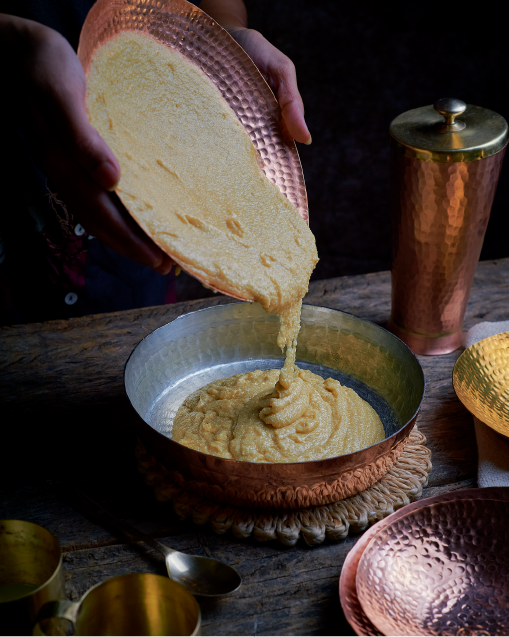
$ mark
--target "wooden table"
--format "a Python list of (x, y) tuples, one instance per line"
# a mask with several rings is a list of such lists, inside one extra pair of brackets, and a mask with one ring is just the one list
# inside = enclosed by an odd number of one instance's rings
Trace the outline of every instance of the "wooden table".
[[(205, 300), (59, 321), (2, 328), (0, 361), (1, 413), (0, 518), (19, 518), (33, 521), (53, 531), (62, 545), (69, 598), (77, 599), (91, 586), (111, 576), (137, 571), (165, 574), (163, 558), (140, 545), (130, 545), (72, 507), (61, 488), (74, 482), (116, 514), (180, 550), (217, 557), (237, 567), (245, 582), (237, 595), (217, 601), (201, 600), (204, 635), (312, 634), (323, 635), (353, 634), (342, 613), (338, 597), (338, 579), (345, 556), (357, 540), (353, 536), (340, 543), (325, 543), (310, 550), (301, 544), (288, 549), (275, 542), (260, 544), (253, 540), (238, 540), (230, 534), (218, 537), (210, 528), (179, 521), (169, 505), (156, 502), (136, 471), (133, 437), (129, 430), (130, 415), (123, 389), (122, 375), (124, 362), (137, 342), (152, 330), (193, 309), (230, 301), (220, 296)], [(476, 485), (476, 447), (472, 419), (454, 395), (451, 379), (452, 368), (460, 352), (440, 357), (419, 357), (427, 382), (426, 395), (418, 421), (432, 451), (433, 470), (424, 497)], [(390, 274), (380, 273), (312, 282), (306, 302), (344, 310), (382, 325), (388, 320), (390, 308)], [(509, 259), (480, 263), (466, 313), (465, 328), (483, 320), (509, 320)]]

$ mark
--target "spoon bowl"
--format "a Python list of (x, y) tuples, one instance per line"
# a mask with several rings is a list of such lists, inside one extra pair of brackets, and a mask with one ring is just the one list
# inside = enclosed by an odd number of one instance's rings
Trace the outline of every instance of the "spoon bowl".
[(207, 597), (221, 597), (235, 592), (242, 585), (242, 579), (235, 569), (221, 561), (206, 557), (186, 554), (170, 548), (115, 516), (84, 494), (78, 492), (80, 506), (92, 516), (119, 530), (131, 540), (143, 542), (164, 555), (169, 578), (185, 587), (192, 595)]
[(236, 570), (224, 563), (214, 559), (172, 551), (165, 558), (168, 574), (171, 579), (181, 584), (194, 595), (209, 597), (214, 597), (227, 595), (237, 590), (243, 582)]

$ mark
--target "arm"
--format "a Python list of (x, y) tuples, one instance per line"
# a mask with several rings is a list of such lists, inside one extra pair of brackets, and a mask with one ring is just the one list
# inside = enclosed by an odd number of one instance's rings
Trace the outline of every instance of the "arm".
[(86, 83), (82, 67), (70, 44), (57, 32), (36, 22), (0, 13), (0, 54), (3, 60), (9, 96), (37, 163), (68, 208), (88, 232), (119, 253), (165, 274), (171, 269), (171, 260), (143, 231), (130, 216), (115, 195), (111, 193), (120, 178), (120, 167), (112, 152), (96, 130), (89, 124), (85, 106)]
[(280, 105), (285, 123), (291, 135), (300, 143), (311, 144), (311, 136), (305, 122), (303, 102), (298, 90), (295, 67), (289, 58), (271, 44), (257, 31), (247, 28), (247, 13), (243, 0), (202, 0), (200, 8), (220, 24), (244, 49), (252, 59), (275, 94)]

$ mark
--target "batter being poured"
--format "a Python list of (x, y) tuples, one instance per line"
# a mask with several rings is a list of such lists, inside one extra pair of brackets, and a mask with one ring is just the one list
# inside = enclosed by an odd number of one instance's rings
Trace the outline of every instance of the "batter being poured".
[(182, 444), (208, 454), (245, 461), (278, 463), (314, 460), (351, 453), (385, 439), (383, 425), (374, 409), (353, 390), (330, 378), (325, 380), (312, 372), (295, 367), (296, 337), (299, 329), (300, 305), (292, 310), (296, 320), (285, 323), (287, 316), (280, 317), (281, 325), (277, 343), (286, 347), (286, 359), (282, 370), (255, 371), (216, 381), (202, 388), (187, 398), (176, 414), (173, 426), (173, 439)]
[(277, 343), (287, 353), (283, 370), (256, 371), (213, 382), (187, 398), (175, 417), (172, 434), (177, 442), (215, 456), (255, 462), (294, 462), (340, 455), (365, 447), (384, 439), (383, 426), (375, 411), (352, 390), (331, 379), (326, 380), (295, 366), (301, 306), (317, 256), (314, 236), (293, 205), (265, 175), (259, 166), (262, 161), (245, 129), (209, 78), (185, 57), (145, 33), (121, 33), (96, 51), (87, 76), (87, 106), (90, 120), (110, 146), (121, 165), (122, 176), (116, 191), (133, 217), (154, 241), (183, 267), (209, 285), (234, 296), (255, 301), (281, 318)]

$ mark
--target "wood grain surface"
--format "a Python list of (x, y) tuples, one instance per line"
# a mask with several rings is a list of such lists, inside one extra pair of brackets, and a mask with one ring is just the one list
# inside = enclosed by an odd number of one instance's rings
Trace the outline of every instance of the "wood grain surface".
[[(149, 332), (186, 312), (232, 300), (219, 296), (205, 300), (73, 319), (1, 328), (0, 357), (1, 419), (0, 518), (19, 518), (37, 522), (55, 533), (63, 549), (69, 598), (78, 599), (90, 586), (112, 576), (135, 571), (164, 572), (163, 558), (139, 544), (130, 544), (73, 507), (72, 489), (75, 484), (116, 514), (177, 549), (223, 559), (238, 568), (245, 582), (236, 595), (219, 601), (201, 600), (204, 635), (314, 634), (319, 635), (353, 634), (342, 613), (338, 596), (338, 580), (342, 564), (356, 537), (310, 549), (302, 545), (287, 549), (274, 542), (260, 544), (253, 540), (240, 540), (229, 534), (220, 537), (209, 529), (178, 520), (168, 504), (157, 503), (137, 473), (134, 458), (134, 441), (130, 428), (130, 412), (123, 392), (122, 369), (135, 344)], [(425, 497), (476, 485), (476, 448), (472, 420), (454, 394), (450, 375), (459, 351), (442, 357), (419, 357), (426, 379), (426, 394), (418, 421), (432, 451), (433, 469)], [(305, 302), (340, 309), (383, 325), (390, 315), (390, 274), (381, 273), (313, 282)], [(509, 259), (479, 263), (465, 318), (466, 328), (482, 320), (509, 320)]]

